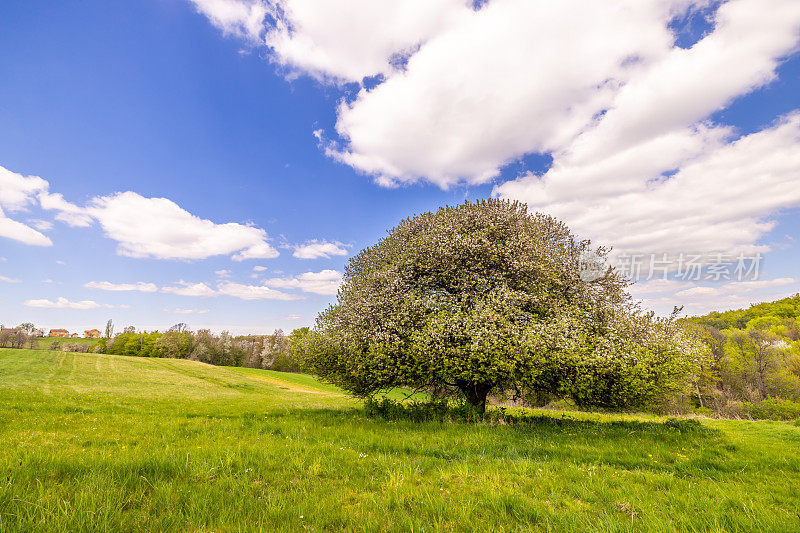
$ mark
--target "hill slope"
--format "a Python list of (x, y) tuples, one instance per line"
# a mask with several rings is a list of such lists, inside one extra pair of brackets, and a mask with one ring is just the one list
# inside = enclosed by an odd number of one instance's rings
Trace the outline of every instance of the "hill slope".
[(800, 505), (795, 492), (800, 480), (800, 428), (783, 422), (706, 421), (714, 429), (682, 433), (651, 418), (586, 415), (584, 420), (547, 420), (531, 427), (392, 422), (365, 418), (353, 400), (308, 376), (235, 368), (214, 367), (188, 361), (25, 350), (0, 350), (0, 519), (0, 530), (223, 530), (587, 530), (787, 530), (800, 528)]

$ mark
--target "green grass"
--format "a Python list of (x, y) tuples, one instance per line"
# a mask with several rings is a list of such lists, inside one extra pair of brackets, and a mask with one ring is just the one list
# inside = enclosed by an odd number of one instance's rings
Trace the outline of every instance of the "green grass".
[(800, 427), (781, 422), (703, 421), (708, 430), (680, 433), (654, 417), (589, 415), (550, 413), (551, 418), (526, 427), (456, 424), (393, 422), (366, 418), (357, 402), (308, 376), (247, 369), (214, 367), (190, 361), (24, 350), (0, 350), (0, 531), (239, 531), (243, 530), (478, 531), (799, 531), (800, 521)]

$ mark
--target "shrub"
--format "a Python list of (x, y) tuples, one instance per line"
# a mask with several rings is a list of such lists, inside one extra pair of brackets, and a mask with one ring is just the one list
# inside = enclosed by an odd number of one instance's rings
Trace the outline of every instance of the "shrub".
[(663, 423), (667, 428), (679, 430), (682, 433), (698, 431), (702, 429), (702, 425), (697, 419), (687, 419), (669, 418)]
[(757, 404), (753, 404), (748, 402), (745, 403), (750, 417), (759, 420), (788, 420), (795, 419), (800, 417), (800, 404), (789, 400), (783, 400), (775, 398), (769, 398)]
[(705, 416), (709, 416), (709, 417), (714, 415), (714, 411), (711, 409), (707, 407), (697, 407), (695, 410), (695, 414)]
[(80, 343), (64, 343), (61, 348), (62, 351), (67, 352), (87, 353), (92, 349), (91, 345)]

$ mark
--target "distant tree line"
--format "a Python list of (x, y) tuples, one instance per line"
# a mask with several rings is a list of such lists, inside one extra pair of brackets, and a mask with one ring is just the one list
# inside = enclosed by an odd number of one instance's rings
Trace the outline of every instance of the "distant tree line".
[(40, 336), (33, 324), (26, 323), (14, 328), (0, 327), (0, 348), (33, 349), (46, 347), (51, 350), (86, 353), (90, 352), (141, 357), (156, 357), (189, 359), (220, 366), (240, 366), (290, 372), (299, 372), (302, 353), (309, 331), (307, 327), (295, 329), (287, 336), (280, 328), (268, 335), (233, 336), (226, 330), (215, 336), (208, 328), (193, 332), (183, 323), (176, 324), (167, 331), (139, 331), (133, 326), (128, 326), (115, 335), (113, 322), (109, 320), (105, 329), (105, 336), (93, 342), (83, 339), (78, 343), (54, 338), (50, 343), (40, 344)]
[(712, 356), (699, 375), (694, 390), (695, 401), (699, 408), (723, 416), (749, 416), (755, 418), (800, 418), (800, 294), (774, 302), (754, 305), (747, 309), (724, 312), (713, 312), (703, 316), (684, 319), (685, 323), (694, 329), (709, 348)]
[(185, 324), (177, 324), (165, 332), (136, 331), (134, 327), (125, 327), (123, 332), (111, 337), (100, 338), (93, 349), (94, 352), (129, 356), (189, 359), (220, 366), (239, 366), (293, 372), (299, 372), (302, 346), (310, 328), (295, 329), (288, 336), (279, 328), (269, 335), (232, 336), (226, 330), (215, 336), (209, 329), (201, 329), (195, 332), (190, 331)]
[(36, 348), (38, 345), (38, 337), (35, 333), (37, 331), (31, 323), (24, 323), (15, 328), (7, 328), (0, 325), (0, 348), (14, 348), (18, 349), (25, 348)]

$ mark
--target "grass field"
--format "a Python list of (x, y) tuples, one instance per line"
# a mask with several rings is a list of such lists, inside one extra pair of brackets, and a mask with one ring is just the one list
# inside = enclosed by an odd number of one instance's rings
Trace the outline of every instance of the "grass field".
[(143, 531), (340, 530), (377, 531), (800, 531), (800, 427), (781, 422), (703, 421), (708, 430), (681, 432), (652, 417), (586, 415), (562, 423), (559, 417), (526, 427), (456, 424), (393, 422), (366, 418), (355, 401), (308, 376), (247, 369), (214, 367), (189, 361), (23, 350), (0, 350), (0, 531)]

